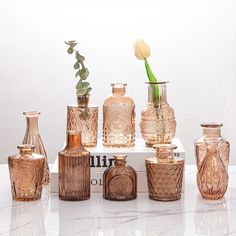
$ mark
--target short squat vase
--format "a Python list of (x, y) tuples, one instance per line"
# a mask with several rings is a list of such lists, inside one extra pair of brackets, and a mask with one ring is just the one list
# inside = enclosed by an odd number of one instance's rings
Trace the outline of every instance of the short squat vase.
[(44, 165), (46, 160), (45, 156), (35, 153), (35, 146), (28, 144), (23, 144), (18, 146), (20, 153), (15, 155), (9, 156), (8, 159), (9, 170), (11, 183), (12, 196), (13, 200), (22, 201), (31, 201), (40, 199), (41, 197), (43, 181), (44, 171)]
[(197, 182), (198, 188), (203, 198), (211, 200), (215, 200), (223, 198), (228, 186), (228, 168), (229, 158), (230, 146), (229, 142), (224, 139), (221, 135), (221, 131), (222, 123), (202, 123), (201, 125), (203, 128), (203, 136), (195, 141), (195, 154), (198, 172), (197, 173)]
[(30, 144), (35, 145), (35, 152), (42, 155), (46, 157), (45, 165), (44, 167), (44, 171), (43, 184), (45, 185), (49, 184), (50, 180), (50, 173), (48, 164), (48, 160), (46, 152), (41, 138), (39, 133), (38, 124), (38, 118), (40, 114), (40, 112), (36, 111), (30, 111), (26, 112), (23, 112), (23, 113), (26, 117), (26, 122), (27, 122), (25, 135), (23, 139), (22, 144)]
[(97, 144), (98, 121), (98, 107), (89, 104), (89, 101), (90, 95), (88, 94), (85, 95), (77, 96), (77, 105), (71, 105), (67, 106), (67, 131), (73, 130), (82, 133), (82, 143), (84, 147), (95, 147)]
[(172, 138), (175, 136), (176, 128), (176, 122), (175, 118), (174, 111), (169, 105), (167, 101), (166, 84), (169, 82), (162, 81), (164, 82), (151, 83), (151, 82), (147, 83), (148, 85), (148, 102), (146, 106), (141, 113), (141, 121), (140, 125), (142, 136), (145, 141), (146, 145), (151, 147), (155, 144), (170, 143)]
[(134, 146), (135, 142), (135, 105), (133, 101), (130, 97), (126, 95), (126, 84), (116, 83), (112, 85), (112, 95), (107, 98), (104, 102), (103, 107), (103, 145), (113, 147), (125, 147)]
[(137, 175), (135, 169), (128, 165), (126, 165), (126, 156), (124, 155), (117, 155), (113, 157), (115, 158), (114, 165), (107, 168), (104, 173), (103, 176), (103, 194), (104, 198), (108, 200), (121, 201), (125, 201), (135, 199), (137, 195)]
[(177, 200), (181, 198), (181, 194), (183, 178), (184, 162), (184, 158), (176, 158), (173, 154), (173, 150), (177, 148), (174, 144), (157, 144), (153, 146), (156, 148), (156, 157), (151, 157), (146, 159), (146, 167), (147, 177), (149, 196), (151, 199), (161, 201), (170, 201)]
[(90, 198), (90, 153), (86, 150), (84, 148), (81, 142), (81, 134), (76, 131), (67, 131), (67, 142), (66, 146), (63, 150), (59, 152), (59, 197), (61, 200), (74, 201), (85, 200)]

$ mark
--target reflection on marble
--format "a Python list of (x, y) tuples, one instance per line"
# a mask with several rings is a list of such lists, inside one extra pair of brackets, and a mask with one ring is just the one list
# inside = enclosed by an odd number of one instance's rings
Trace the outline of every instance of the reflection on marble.
[(8, 170), (4, 167), (0, 165), (0, 180), (2, 184), (0, 188), (0, 235), (33, 235), (47, 235), (52, 236), (56, 235), (71, 236), (77, 235), (94, 236), (153, 236), (159, 235), (163, 236), (182, 235), (210, 235), (214, 236), (223, 235), (236, 235), (236, 167), (230, 167), (229, 172), (230, 179), (228, 189), (223, 200), (213, 201), (209, 201), (202, 199), (196, 184), (196, 168), (192, 166), (186, 166), (185, 181), (185, 191), (180, 200), (171, 202), (161, 202), (150, 200), (147, 193), (138, 194), (137, 199), (125, 202), (117, 202), (104, 200), (101, 193), (93, 193), (90, 200), (78, 202), (59, 201), (57, 193), (50, 193), (44, 189), (43, 195), (41, 201), (29, 202), (15, 202), (11, 201), (10, 183), (8, 179)]
[(212, 235), (216, 236), (227, 235), (230, 233), (229, 223), (229, 219), (227, 203), (225, 199), (214, 201), (205, 200), (198, 196), (197, 198), (194, 216), (195, 222), (195, 230), (197, 234), (204, 235)]

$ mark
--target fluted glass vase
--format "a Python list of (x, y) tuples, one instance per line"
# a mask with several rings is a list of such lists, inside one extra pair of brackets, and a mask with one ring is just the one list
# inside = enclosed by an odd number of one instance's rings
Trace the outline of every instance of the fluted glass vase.
[(71, 105), (67, 106), (67, 132), (72, 130), (83, 133), (82, 134), (82, 143), (84, 147), (95, 147), (97, 144), (98, 119), (98, 107), (89, 104), (89, 94), (85, 94), (87, 95), (77, 96), (77, 105)]
[(223, 124), (219, 123), (202, 123), (201, 125), (203, 128), (203, 136), (195, 141), (195, 154), (198, 172), (197, 173), (197, 180), (198, 188), (203, 198), (212, 200), (221, 199), (224, 195), (227, 189), (228, 183), (228, 170), (229, 156), (230, 146), (229, 142), (224, 139), (221, 135), (221, 128)]
[(104, 102), (103, 107), (103, 145), (113, 147), (125, 147), (134, 146), (135, 142), (135, 105), (133, 101), (130, 97), (126, 95), (126, 84), (116, 83), (112, 85), (112, 95), (107, 98)]
[(166, 84), (169, 82), (164, 81), (163, 82), (151, 83), (152, 82), (147, 83), (148, 85), (148, 103), (144, 108), (141, 113), (141, 121), (140, 125), (142, 136), (145, 141), (146, 145), (151, 147), (155, 144), (170, 143), (172, 138), (175, 136), (176, 128), (176, 122), (173, 108), (170, 107), (167, 100)]
[(50, 173), (48, 164), (48, 160), (46, 152), (41, 138), (39, 133), (38, 124), (38, 118), (40, 114), (40, 112), (36, 111), (29, 111), (27, 112), (23, 112), (23, 113), (26, 117), (26, 130), (25, 135), (23, 139), (22, 144), (31, 144), (35, 146), (35, 152), (42, 155), (46, 157), (46, 163), (45, 161), (44, 171), (43, 184), (45, 185), (49, 184), (50, 180)]
[(59, 152), (59, 198), (63, 200), (71, 201), (84, 200), (88, 199), (90, 196), (90, 153), (86, 150), (84, 148), (81, 142), (81, 134), (76, 131), (67, 131), (67, 142), (66, 146), (63, 150)]

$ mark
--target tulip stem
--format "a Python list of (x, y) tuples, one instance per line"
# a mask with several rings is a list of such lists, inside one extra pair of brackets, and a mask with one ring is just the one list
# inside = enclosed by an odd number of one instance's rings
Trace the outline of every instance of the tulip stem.
[[(144, 58), (146, 71), (148, 78), (151, 83), (157, 83), (157, 80), (152, 71), (148, 62), (146, 58)], [(155, 84), (153, 85), (154, 89), (154, 103), (158, 103), (160, 98), (159, 97), (159, 88), (157, 84)]]

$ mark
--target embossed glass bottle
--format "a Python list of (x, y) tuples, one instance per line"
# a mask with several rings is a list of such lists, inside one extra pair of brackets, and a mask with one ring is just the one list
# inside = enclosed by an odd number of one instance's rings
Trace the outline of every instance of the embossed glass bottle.
[(126, 84), (116, 83), (112, 85), (112, 95), (105, 100), (103, 106), (103, 146), (121, 147), (125, 147), (134, 146), (135, 142), (135, 105), (132, 99), (125, 94), (126, 90)]
[(11, 184), (12, 196), (13, 200), (24, 201), (28, 201), (37, 200), (41, 198), (43, 180), (44, 172), (44, 165), (46, 160), (45, 156), (38, 154), (34, 153), (35, 149), (35, 146), (28, 144), (23, 144), (18, 146), (19, 151), (20, 149), (20, 154), (13, 155), (8, 157), (8, 162)]
[(78, 96), (77, 97), (77, 105), (71, 105), (67, 106), (67, 131), (74, 130), (80, 132), (82, 132), (82, 143), (84, 147), (95, 147), (97, 144), (98, 119), (98, 107), (89, 104), (89, 94)]
[(50, 173), (48, 163), (47, 155), (42, 141), (39, 133), (38, 124), (38, 117), (40, 114), (40, 112), (36, 111), (30, 111), (26, 112), (23, 112), (23, 113), (26, 117), (26, 122), (27, 122), (25, 135), (23, 139), (22, 144), (30, 144), (35, 145), (35, 152), (42, 155), (46, 157), (46, 159), (44, 169), (44, 173), (43, 184), (47, 185), (50, 181)]
[[(176, 122), (173, 108), (170, 107), (167, 101), (166, 85), (169, 81), (163, 81), (155, 83), (148, 82), (148, 102), (146, 106), (141, 113), (141, 121), (140, 125), (142, 136), (145, 141), (146, 145), (151, 147), (155, 144), (162, 143), (170, 143), (172, 138), (175, 136), (176, 128)], [(158, 85), (158, 90), (157, 89)]]
[(126, 156), (124, 155), (117, 155), (113, 157), (115, 158), (114, 165), (107, 168), (105, 171), (103, 175), (103, 195), (105, 199), (109, 200), (122, 201), (135, 199), (137, 195), (137, 175), (135, 169), (130, 166), (126, 165)]
[(220, 123), (202, 123), (201, 125), (203, 128), (203, 136), (195, 141), (195, 153), (197, 166), (198, 170), (197, 175), (197, 180), (198, 188), (203, 198), (208, 199), (214, 200), (223, 198), (228, 186), (228, 168), (229, 158), (230, 146), (229, 142), (224, 139), (221, 135), (221, 127), (224, 125)]
[(149, 197), (154, 200), (164, 201), (168, 201), (177, 200), (181, 198), (181, 193), (183, 176), (184, 164), (184, 158), (176, 158), (173, 154), (173, 150), (177, 148), (174, 144), (157, 144), (153, 146), (156, 148), (156, 157), (147, 158), (146, 161), (147, 180), (148, 184)]
[(84, 148), (81, 142), (81, 134), (76, 131), (67, 131), (67, 142), (66, 146), (59, 154), (59, 198), (62, 200), (74, 201), (81, 200), (85, 200), (90, 198), (90, 153), (86, 150)]

